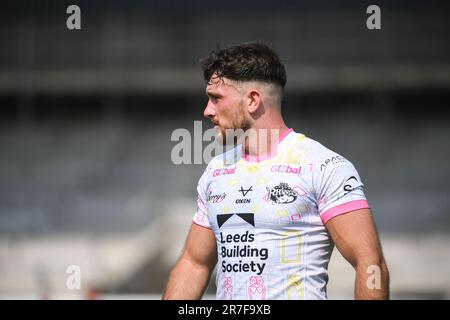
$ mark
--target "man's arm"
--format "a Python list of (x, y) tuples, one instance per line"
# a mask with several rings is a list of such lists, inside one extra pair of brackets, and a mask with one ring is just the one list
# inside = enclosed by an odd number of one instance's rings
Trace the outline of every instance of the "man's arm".
[(170, 274), (166, 289), (163, 295), (163, 300), (192, 300), (201, 298), (208, 284), (212, 272), (217, 262), (217, 249), (215, 236), (212, 230), (192, 223), (185, 245), (182, 255), (173, 269)]
[(355, 299), (389, 299), (389, 273), (383, 255), (380, 242), (377, 233), (370, 209), (360, 209), (337, 216), (331, 219), (326, 223), (326, 227), (334, 242), (337, 248), (344, 257), (354, 268), (356, 272), (355, 289)]

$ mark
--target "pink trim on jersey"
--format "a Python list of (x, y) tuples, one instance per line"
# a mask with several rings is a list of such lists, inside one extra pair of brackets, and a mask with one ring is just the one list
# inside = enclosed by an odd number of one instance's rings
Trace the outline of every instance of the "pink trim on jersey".
[[(271, 158), (276, 155), (276, 152), (270, 152), (272, 153), (261, 156), (254, 156), (246, 154), (245, 153), (244, 160), (245, 160), (249, 162), (260, 162)], [(277, 145), (281, 143), (289, 133), (293, 132), (293, 130), (294, 129), (290, 128), (289, 129), (282, 133), (278, 140)]]
[(325, 224), (332, 218), (339, 215), (347, 213), (351, 211), (358, 210), (358, 209), (371, 208), (366, 200), (356, 200), (354, 201), (348, 202), (337, 206), (332, 208), (321, 214), (321, 218), (324, 225)]
[(197, 201), (197, 203), (200, 209), (203, 213), (206, 213), (207, 211), (207, 209), (204, 203), (207, 202), (202, 198), (204, 197), (199, 196), (199, 201)]
[(193, 219), (193, 223), (201, 227), (211, 230), (212, 228), (208, 226), (202, 225), (197, 222), (194, 220)]

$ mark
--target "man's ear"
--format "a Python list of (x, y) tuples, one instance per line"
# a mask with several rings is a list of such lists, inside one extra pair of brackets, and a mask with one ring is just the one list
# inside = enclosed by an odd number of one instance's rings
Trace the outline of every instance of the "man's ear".
[(248, 105), (247, 103), (248, 112), (251, 114), (255, 113), (258, 109), (260, 105), (261, 101), (261, 93), (257, 90), (253, 89), (249, 91), (247, 97)]

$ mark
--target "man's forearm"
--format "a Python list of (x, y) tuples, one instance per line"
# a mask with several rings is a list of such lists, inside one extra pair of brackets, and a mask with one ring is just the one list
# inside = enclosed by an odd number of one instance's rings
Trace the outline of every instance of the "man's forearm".
[(355, 299), (389, 299), (389, 272), (386, 265), (383, 260), (380, 264), (371, 264), (367, 263), (363, 264), (359, 264), (356, 268), (355, 295)]
[(170, 274), (166, 289), (162, 298), (164, 300), (192, 300), (201, 299), (202, 296), (209, 282), (211, 274), (211, 270), (207, 268), (194, 265), (193, 263), (186, 259), (181, 258)]

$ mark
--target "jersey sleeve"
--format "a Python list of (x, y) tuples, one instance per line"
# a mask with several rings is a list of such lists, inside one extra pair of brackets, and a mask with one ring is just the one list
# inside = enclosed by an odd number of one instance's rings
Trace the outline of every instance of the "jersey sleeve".
[(206, 205), (207, 201), (206, 186), (206, 182), (208, 174), (208, 167), (200, 178), (197, 187), (197, 207), (193, 217), (193, 222), (198, 225), (203, 226), (201, 227), (211, 228), (208, 218), (208, 215)]
[(315, 180), (316, 199), (318, 207), (318, 211), (324, 225), (333, 217), (356, 210), (370, 207), (364, 193), (364, 186), (358, 173), (353, 164), (343, 157), (335, 153), (331, 153), (324, 157), (318, 169), (318, 174)]

